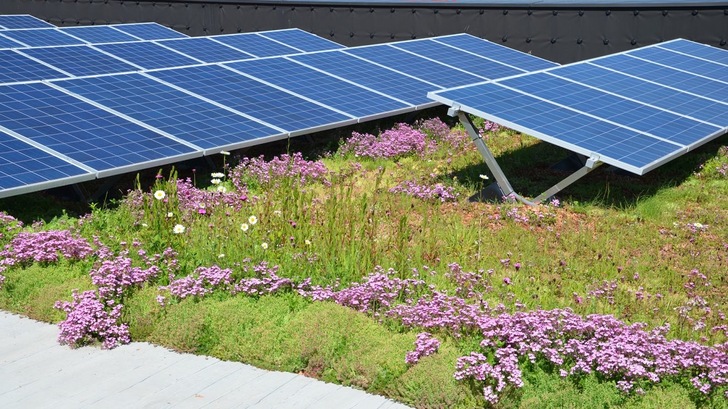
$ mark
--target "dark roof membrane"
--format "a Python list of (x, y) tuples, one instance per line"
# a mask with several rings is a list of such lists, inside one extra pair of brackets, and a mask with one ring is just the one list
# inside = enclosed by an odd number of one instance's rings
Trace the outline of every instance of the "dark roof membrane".
[[(220, 3), (239, 4), (289, 4), (312, 5), (357, 6), (399, 7), (458, 7), (511, 8), (575, 8), (580, 9), (612, 7), (617, 8), (653, 8), (657, 9), (674, 8), (706, 7), (711, 8), (724, 8), (728, 7), (726, 0), (582, 0), (470, 0), (251, 0), (216, 0)], [(184, 0), (188, 3), (201, 2), (209, 2), (209, 0)]]

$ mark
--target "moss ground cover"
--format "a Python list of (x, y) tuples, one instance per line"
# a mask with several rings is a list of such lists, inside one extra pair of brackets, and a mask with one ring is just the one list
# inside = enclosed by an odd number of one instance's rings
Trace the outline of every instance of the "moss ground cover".
[[(595, 172), (543, 206), (529, 207), (516, 203), (472, 203), (467, 198), (490, 182), (489, 174), (463, 131), (435, 119), (397, 125), (378, 134), (355, 133), (337, 148), (314, 158), (299, 152), (262, 157), (225, 156), (219, 169), (182, 176), (166, 170), (116, 201), (93, 207), (86, 215), (35, 219), (44, 215), (0, 213), (0, 308), (60, 324), (62, 344), (99, 343), (107, 349), (131, 340), (146, 340), (180, 350), (294, 372), (360, 388), (419, 407), (728, 407), (728, 327), (725, 297), (728, 284), (728, 153), (724, 137), (639, 179), (608, 169)], [(566, 153), (525, 136), (483, 122), (481, 129), (518, 190), (536, 195), (562, 176), (548, 167)]]

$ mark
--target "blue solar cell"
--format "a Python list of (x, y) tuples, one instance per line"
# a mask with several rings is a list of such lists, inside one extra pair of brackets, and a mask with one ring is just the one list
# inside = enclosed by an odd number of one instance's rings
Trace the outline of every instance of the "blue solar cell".
[(181, 38), (188, 38), (188, 36), (172, 29), (156, 23), (136, 23), (132, 24), (123, 24), (113, 25), (110, 27), (143, 40), (155, 40)]
[(589, 64), (577, 64), (569, 66), (565, 66), (554, 72), (552, 74), (620, 95), (626, 96), (637, 101), (705, 121), (728, 126), (728, 119), (726, 115), (727, 104), (716, 102), (690, 93), (669, 88)]
[(508, 80), (498, 81), (500, 85), (519, 90), (523, 92), (572, 109), (599, 117), (606, 120), (683, 145), (689, 145), (705, 135), (717, 132), (720, 128), (632, 101), (543, 73), (518, 77)]
[(466, 34), (455, 35), (433, 38), (432, 41), (438, 42), (459, 48), (476, 54), (482, 57), (486, 58), (521, 69), (528, 72), (555, 67), (559, 64), (547, 60), (506, 47)]
[(338, 122), (347, 121), (348, 117), (320, 106), (298, 97), (271, 87), (219, 66), (203, 66), (156, 71), (149, 74), (153, 76), (257, 118), (263, 119), (267, 122), (290, 132), (332, 125)]
[(75, 38), (55, 29), (32, 29), (10, 30), (2, 31), (2, 35), (32, 47), (58, 46), (86, 44), (85, 42)]
[(94, 44), (119, 42), (138, 41), (138, 38), (131, 36), (109, 26), (83, 26), (79, 27), (63, 27), (58, 29), (58, 30), (81, 39), (89, 43)]
[(184, 39), (160, 41), (158, 43), (199, 60), (206, 62), (216, 62), (233, 61), (253, 58), (254, 56), (216, 42), (208, 38), (201, 37)]
[(6, 37), (2, 36), (1, 31), (0, 32), (0, 49), (8, 49), (24, 47), (24, 45), (10, 39)]
[(50, 28), (54, 27), (53, 25), (37, 18), (29, 15), (2, 15), (0, 18), (0, 26), (4, 27), (7, 29), (40, 28)]
[(47, 79), (62, 78), (67, 76), (59, 71), (35, 61), (12, 50), (0, 50), (0, 83), (40, 80)]
[(674, 155), (685, 149), (681, 146), (613, 125), (604, 121), (568, 110), (559, 106), (503, 87), (495, 83), (474, 86), (438, 92), (439, 96), (482, 113), (486, 113), (485, 117), (508, 125), (527, 133), (537, 134), (545, 139), (553, 138), (552, 142), (571, 148), (579, 148), (586, 153), (597, 152), (603, 156), (637, 168), (647, 167), (667, 156)]
[(70, 80), (55, 82), (59, 86), (171, 134), (178, 138), (206, 149), (226, 146), (252, 140), (281, 134), (281, 132), (168, 86), (140, 74), (131, 74)]
[(655, 63), (666, 65), (672, 68), (683, 70), (698, 75), (704, 76), (709, 78), (728, 82), (728, 66), (696, 58), (675, 52), (655, 47), (648, 47), (631, 51), (627, 54), (629, 55), (645, 59)]
[(131, 43), (123, 43), (96, 45), (95, 47), (107, 52), (143, 68), (148, 69), (175, 67), (198, 64), (200, 62), (191, 58), (152, 42), (135, 42)]
[(258, 33), (265, 37), (285, 44), (291, 47), (307, 52), (340, 49), (345, 47), (339, 44), (299, 29), (291, 29), (287, 30), (281, 30)]
[(208, 37), (215, 40), (257, 57), (279, 56), (283, 55), (300, 53), (301, 51), (264, 37), (254, 33), (247, 33), (243, 34), (239, 34), (212, 36)]
[(483, 81), (483, 78), (469, 74), (411, 54), (387, 45), (378, 45), (358, 48), (351, 48), (344, 51), (349, 54), (366, 59), (437, 85), (444, 87), (454, 87)]
[(88, 174), (89, 172), (84, 170), (0, 131), (0, 196), (2, 196), (2, 190), (17, 188), (23, 186)]
[(519, 69), (474, 55), (431, 40), (420, 40), (416, 41), (409, 41), (393, 44), (394, 47), (405, 50), (450, 66), (462, 69), (466, 71), (482, 77), (485, 79), (495, 79), (524, 73), (526, 70)]
[(591, 60), (592, 64), (613, 69), (630, 75), (667, 86), (689, 91), (703, 96), (725, 102), (728, 102), (728, 83), (716, 81), (704, 77), (700, 77), (683, 71), (680, 71), (624, 55), (614, 55), (606, 58)]
[(292, 59), (325, 71), (408, 102), (414, 106), (433, 102), (426, 96), (427, 92), (439, 89), (439, 87), (421, 81), (357, 58), (337, 51), (329, 52), (302, 54), (290, 57)]
[(188, 147), (91, 105), (65, 93), (40, 83), (32, 84), (10, 85), (0, 86), (0, 125), (36, 142), (100, 171), (131, 165), (136, 165), (155, 160), (166, 159), (182, 154), (195, 152), (192, 148)]
[(659, 44), (658, 47), (681, 52), (712, 61), (728, 65), (728, 50), (721, 49), (690, 41), (682, 39)]
[(282, 58), (255, 60), (226, 64), (230, 67), (301, 95), (312, 99), (356, 117), (364, 117), (407, 108), (405, 104), (320, 72)]
[(120, 60), (86, 46), (71, 46), (65, 47), (32, 48), (22, 50), (22, 52), (75, 76), (81, 76), (113, 73), (134, 71), (138, 71), (139, 69)]

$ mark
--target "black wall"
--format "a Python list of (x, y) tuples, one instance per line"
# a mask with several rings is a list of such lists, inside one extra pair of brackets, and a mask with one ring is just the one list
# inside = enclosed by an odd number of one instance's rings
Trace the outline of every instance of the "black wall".
[(590, 7), (581, 4), (566, 8), (532, 8), (497, 6), (454, 7), (452, 3), (445, 5), (401, 7), (403, 6), (307, 5), (282, 2), (256, 4), (252, 2), (183, 0), (165, 1), (92, 0), (0, 0), (0, 14), (28, 13), (60, 26), (152, 21), (161, 23), (193, 36), (266, 30), (297, 27), (350, 46), (465, 32), (561, 63), (576, 61), (680, 37), (724, 48), (728, 39), (728, 5), (668, 6), (664, 9), (645, 6), (636, 8)]

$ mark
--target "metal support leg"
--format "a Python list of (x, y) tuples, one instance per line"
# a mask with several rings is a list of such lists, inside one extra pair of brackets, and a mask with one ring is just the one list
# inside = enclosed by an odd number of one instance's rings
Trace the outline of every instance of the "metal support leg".
[(502, 197), (511, 196), (525, 204), (531, 205), (535, 205), (544, 201), (573, 183), (601, 165), (598, 157), (590, 157), (584, 162), (583, 166), (570, 175), (541, 194), (533, 200), (529, 200), (515, 193), (515, 192), (504, 173), (497, 162), (494, 156), (476, 129), (469, 116), (454, 106), (447, 113), (452, 116), (457, 115), (460, 121), (463, 125), (478, 149), (486, 164), (496, 180), (497, 185)]

